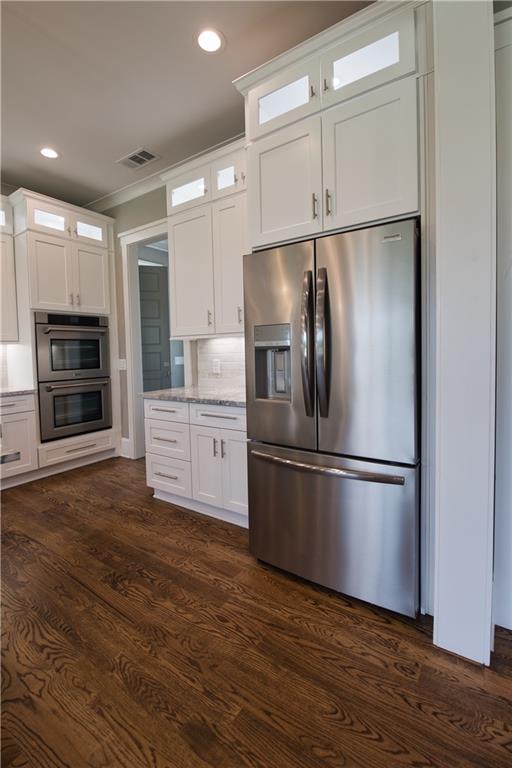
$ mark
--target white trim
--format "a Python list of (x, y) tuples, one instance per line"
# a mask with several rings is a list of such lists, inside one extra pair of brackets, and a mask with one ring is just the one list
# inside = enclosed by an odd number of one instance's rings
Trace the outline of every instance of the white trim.
[(124, 458), (131, 459), (131, 444), (129, 438), (121, 437), (120, 455)]
[(167, 220), (163, 219), (125, 233), (120, 239), (121, 251), (126, 349), (127, 407), (128, 421), (128, 435), (124, 444), (125, 456), (132, 459), (142, 458), (145, 454), (144, 417), (143, 401), (140, 395), (143, 389), (142, 362), (138, 270), (137, 260), (132, 248), (151, 238), (167, 236)]
[(361, 31), (363, 29), (395, 14), (399, 14), (407, 8), (414, 9), (424, 4), (428, 0), (379, 0), (368, 7), (363, 9), (274, 58), (257, 68), (234, 80), (233, 84), (241, 94), (246, 95), (249, 90), (262, 81), (293, 64), (324, 52), (327, 47)]
[(512, 45), (512, 6), (499, 13), (495, 14), (494, 20), (495, 24), (494, 30), (495, 42), (495, 49), (496, 51), (508, 46)]
[(243, 528), (248, 528), (248, 517), (234, 512), (212, 506), (201, 502), (177, 495), (155, 489), (153, 497), (158, 500), (171, 504), (175, 506), (193, 511), (209, 517), (233, 524)]
[[(129, 245), (134, 243), (138, 243), (146, 239), (151, 239), (159, 236), (161, 227), (167, 227), (167, 218), (163, 218), (125, 231), (118, 234), (121, 246), (124, 244)], [(165, 229), (165, 233), (167, 234), (167, 229)]]
[[(434, 644), (480, 663), (489, 664), (491, 651), (493, 546), (496, 313), (496, 244), (494, 46), (491, 3), (434, 3), (436, 184), (436, 475)], [(471, 167), (466, 174), (460, 171), (471, 155)], [(464, 28), (465, 46), (456, 45)]]
[(98, 212), (104, 211), (165, 186), (162, 175), (177, 171), (189, 163), (201, 162), (204, 157), (213, 153), (213, 157), (221, 156), (239, 148), (245, 146), (245, 134), (240, 134), (192, 155), (148, 176), (90, 202), (84, 207), (90, 210)]
[(7, 478), (1, 481), (0, 487), (2, 491), (12, 487), (21, 485), (50, 476), (95, 463), (117, 457), (119, 454), (116, 448), (114, 447), (92, 455), (45, 467), (22, 474)]

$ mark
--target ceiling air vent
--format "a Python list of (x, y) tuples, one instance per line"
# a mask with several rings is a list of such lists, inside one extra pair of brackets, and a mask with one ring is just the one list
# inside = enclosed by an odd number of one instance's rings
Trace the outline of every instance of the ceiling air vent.
[(141, 148), (120, 159), (116, 162), (130, 168), (139, 168), (144, 166), (160, 157), (159, 155), (155, 154), (144, 148)]

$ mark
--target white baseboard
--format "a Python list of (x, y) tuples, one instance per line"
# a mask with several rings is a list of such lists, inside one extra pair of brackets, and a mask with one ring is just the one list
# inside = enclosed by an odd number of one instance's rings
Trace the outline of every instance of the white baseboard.
[(125, 458), (132, 459), (132, 448), (131, 439), (123, 437), (121, 439), (120, 451), (120, 455)]
[(222, 509), (188, 498), (158, 490), (154, 490), (154, 498), (195, 512), (239, 526), (239, 527), (248, 528), (248, 516)]

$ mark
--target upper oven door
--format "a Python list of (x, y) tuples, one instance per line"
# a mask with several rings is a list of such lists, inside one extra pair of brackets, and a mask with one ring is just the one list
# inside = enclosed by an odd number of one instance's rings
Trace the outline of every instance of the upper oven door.
[(39, 382), (66, 380), (77, 378), (85, 378), (108, 377), (110, 373), (108, 341), (108, 328), (96, 327), (85, 327), (75, 328), (43, 323), (37, 323), (36, 328), (38, 372)]

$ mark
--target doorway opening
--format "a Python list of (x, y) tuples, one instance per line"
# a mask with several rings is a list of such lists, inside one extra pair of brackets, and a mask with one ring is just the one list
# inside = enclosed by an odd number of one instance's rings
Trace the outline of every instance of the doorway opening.
[(151, 242), (139, 244), (137, 250), (142, 366), (142, 388), (143, 392), (184, 386), (184, 358), (183, 341), (170, 341), (170, 324), (168, 278), (169, 259), (167, 237)]

